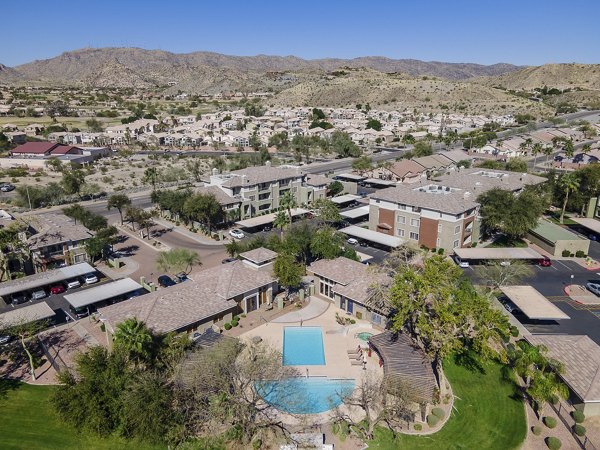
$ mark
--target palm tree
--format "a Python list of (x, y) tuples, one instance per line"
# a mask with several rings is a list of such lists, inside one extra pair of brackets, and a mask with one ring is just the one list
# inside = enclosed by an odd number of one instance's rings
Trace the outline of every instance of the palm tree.
[(289, 223), (292, 223), (292, 209), (297, 207), (297, 203), (295, 198), (289, 189), (280, 199), (279, 206), (287, 210), (289, 218)]
[(525, 387), (529, 388), (531, 384), (531, 378), (537, 370), (544, 370), (548, 364), (548, 362), (544, 355), (547, 351), (546, 347), (542, 345), (537, 346), (529, 344), (525, 341), (519, 341), (517, 344), (518, 348), (514, 352), (511, 358), (512, 360), (512, 365), (516, 373), (525, 380)]
[(542, 151), (546, 157), (546, 165), (548, 165), (548, 160), (550, 156), (553, 152), (554, 151), (554, 147), (550, 145), (548, 145), (544, 147)]
[(534, 171), (537, 163), (537, 156), (543, 151), (543, 147), (541, 143), (537, 142), (532, 146), (531, 151), (534, 157), (534, 167), (533, 165)]
[(572, 139), (570, 139), (565, 141), (563, 148), (565, 154), (569, 159), (573, 157), (574, 155), (574, 145)]
[(584, 144), (582, 148), (582, 153), (587, 154), (591, 151), (591, 144), (587, 143), (588, 144)]
[(115, 207), (119, 212), (121, 225), (123, 225), (123, 209), (126, 207), (131, 205), (131, 199), (127, 195), (123, 194), (113, 194), (108, 198), (107, 205), (107, 209), (110, 210)]
[(145, 324), (134, 317), (126, 320), (117, 325), (114, 335), (115, 346), (124, 350), (127, 354), (129, 358), (140, 362), (147, 360), (151, 352), (151, 346), (153, 339), (152, 334)]
[(184, 248), (176, 248), (171, 250), (160, 252), (156, 260), (156, 265), (159, 270), (175, 274), (183, 272), (187, 275), (193, 267), (202, 265), (201, 259), (197, 252)]
[(273, 221), (273, 226), (280, 229), (281, 233), (280, 233), (282, 241), (283, 239), (283, 230), (290, 222), (289, 218), (288, 217), (283, 211), (279, 211), (276, 215)]
[(566, 208), (570, 192), (578, 189), (580, 184), (578, 177), (575, 173), (569, 173), (562, 175), (558, 182), (559, 186), (565, 194), (564, 200), (560, 217), (560, 223), (562, 224), (564, 220), (564, 215)]

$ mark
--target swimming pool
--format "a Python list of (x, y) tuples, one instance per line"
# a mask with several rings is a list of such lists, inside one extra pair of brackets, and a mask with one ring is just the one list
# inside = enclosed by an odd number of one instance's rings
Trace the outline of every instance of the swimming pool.
[(282, 411), (294, 414), (315, 414), (327, 411), (340, 405), (344, 397), (351, 394), (355, 386), (355, 380), (339, 379), (330, 379), (325, 377), (303, 378), (298, 377), (280, 381), (261, 382), (256, 384), (257, 391), (267, 403)]
[(361, 340), (367, 342), (370, 337), (373, 336), (373, 333), (367, 332), (361, 332), (357, 334), (357, 337)]
[(325, 365), (325, 359), (322, 332), (321, 327), (285, 327), (283, 339), (283, 365), (288, 366), (300, 366)]

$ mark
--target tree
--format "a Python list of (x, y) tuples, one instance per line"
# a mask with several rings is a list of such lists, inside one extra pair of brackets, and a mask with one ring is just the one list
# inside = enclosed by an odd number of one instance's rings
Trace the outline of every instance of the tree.
[(260, 148), (262, 144), (261, 140), (257, 133), (257, 132), (256, 128), (253, 133), (250, 135), (249, 140), (249, 146), (254, 149), (252, 150), (258, 151)]
[(133, 231), (135, 231), (135, 225), (136, 223), (140, 223), (143, 210), (142, 209), (137, 207), (130, 206), (126, 208), (125, 215), (125, 220), (129, 221), (132, 225)]
[(506, 170), (510, 171), (523, 173), (527, 173), (528, 169), (526, 161), (520, 158), (512, 158), (506, 163), (505, 168)]
[(335, 196), (340, 193), (344, 191), (344, 186), (341, 182), (336, 180), (337, 181), (334, 181), (329, 184), (327, 189), (330, 196)]
[(197, 158), (192, 158), (194, 159), (187, 160), (185, 166), (186, 170), (190, 173), (195, 180), (197, 182), (201, 181), (202, 170), (203, 166), (202, 161)]
[(537, 164), (537, 156), (542, 153), (544, 148), (542, 144), (540, 142), (537, 142), (532, 146), (531, 150), (534, 157), (534, 166), (533, 164), (534, 171)]
[(402, 138), (402, 143), (406, 145), (410, 145), (415, 143), (416, 141), (416, 140), (412, 134), (405, 134)]
[(137, 362), (146, 362), (150, 357), (151, 351), (151, 347), (153, 340), (151, 332), (144, 323), (135, 318), (128, 318), (116, 326), (114, 337), (114, 345), (124, 350), (128, 357)]
[(428, 156), (433, 154), (433, 150), (431, 144), (423, 141), (418, 141), (420, 142), (415, 143), (413, 150), (413, 154), (415, 157), (419, 157)]
[(64, 166), (61, 160), (60, 160), (56, 157), (50, 157), (46, 162), (46, 166), (55, 172), (63, 172), (64, 170)]
[(284, 194), (279, 200), (279, 206), (287, 211), (289, 218), (289, 223), (292, 223), (293, 219), (292, 213), (292, 209), (296, 208), (297, 204), (296, 199), (292, 193), (291, 190), (287, 190)]
[(104, 131), (103, 127), (101, 122), (94, 118), (93, 118), (86, 120), (86, 125), (88, 128), (90, 132), (100, 132)]
[(414, 342), (433, 362), (440, 380), (440, 391), (444, 389), (442, 366), (443, 359), (454, 352), (472, 350), (482, 358), (488, 358), (495, 354), (501, 338), (507, 332), (507, 320), (501, 311), (492, 308), (487, 299), (478, 294), (457, 266), (441, 255), (436, 255), (424, 260), (423, 267), (411, 266), (395, 275), (387, 298), (391, 307), (396, 311), (392, 318), (392, 329), (398, 332), (407, 332)]
[(312, 237), (310, 249), (315, 258), (334, 259), (342, 254), (344, 250), (344, 244), (345, 240), (343, 236), (331, 227), (328, 226), (317, 229)]
[(318, 216), (319, 222), (327, 224), (331, 224), (342, 221), (342, 217), (340, 213), (338, 205), (332, 201), (326, 198), (322, 198), (317, 200), (313, 203), (314, 209), (318, 212)]
[(333, 151), (343, 158), (348, 157), (357, 157), (362, 154), (362, 150), (353, 142), (348, 134), (344, 132), (340, 131), (334, 131), (332, 134), (330, 139), (331, 143), (331, 147)]
[(174, 274), (182, 272), (188, 274), (194, 266), (199, 266), (202, 264), (199, 254), (192, 250), (184, 248), (176, 248), (168, 251), (164, 251), (160, 252), (156, 260), (156, 265), (159, 270)]
[(87, 217), (89, 213), (84, 207), (77, 203), (76, 203), (62, 209), (63, 213), (68, 217), (72, 218), (75, 222), (76, 225), (78, 221), (83, 222), (86, 217)]
[(547, 194), (542, 188), (527, 186), (517, 197), (510, 191), (497, 188), (488, 191), (480, 195), (477, 200), (481, 205), (480, 212), (484, 231), (488, 234), (499, 231), (505, 234), (510, 240), (517, 241), (531, 229), (536, 227), (539, 219), (549, 204), (549, 199)]
[(573, 139), (569, 139), (564, 141), (563, 151), (565, 152), (565, 156), (568, 158), (573, 158), (574, 154), (574, 144), (572, 140)]
[(320, 109), (318, 108), (313, 108), (312, 111), (312, 119), (315, 120), (324, 120), (326, 117), (325, 113)]
[(367, 122), (366, 128), (369, 129), (373, 129), (377, 131), (381, 131), (382, 127), (382, 125), (380, 121), (376, 119), (372, 118), (370, 118)]
[(279, 284), (287, 288), (287, 293), (288, 297), (290, 289), (298, 288), (302, 282), (302, 277), (304, 274), (305, 270), (303, 266), (296, 262), (295, 257), (286, 253), (278, 255), (275, 261), (273, 270), (275, 275), (279, 281)]
[(221, 205), (213, 194), (207, 194), (201, 193), (193, 195), (186, 200), (183, 206), (183, 213), (191, 220), (203, 223), (207, 227), (209, 234), (212, 230), (212, 225), (223, 220), (224, 216), (223, 210)]
[(358, 158), (354, 159), (352, 163), (352, 170), (359, 172), (360, 175), (364, 175), (364, 173), (373, 170), (373, 164), (372, 159), (367, 156), (362, 155)]
[(271, 147), (275, 147), (280, 151), (287, 148), (289, 145), (288, 133), (285, 131), (273, 134), (269, 139), (268, 144)]
[(61, 185), (66, 193), (70, 195), (75, 194), (79, 194), (85, 182), (85, 174), (80, 170), (71, 170), (69, 171), (63, 172), (61, 183)]
[(575, 173), (566, 173), (561, 176), (558, 181), (558, 185), (565, 195), (561, 211), (560, 220), (561, 225), (564, 221), (564, 216), (568, 201), (569, 197), (569, 193), (578, 189), (580, 184), (579, 179)]
[(273, 221), (273, 226), (280, 229), (281, 238), (283, 241), (283, 229), (289, 225), (290, 223), (288, 216), (286, 215), (284, 211), (281, 211), (277, 212), (275, 217)]
[(18, 317), (9, 325), (0, 323), (0, 332), (4, 328), (3, 333), (8, 335), (17, 337), (22, 348), (28, 358), (30, 372), (32, 380), (36, 380), (35, 368), (36, 369), (34, 356), (30, 347), (31, 341), (38, 333), (46, 328), (48, 324), (45, 320), (30, 321), (24, 317)]
[(107, 205), (107, 209), (110, 210), (115, 207), (119, 212), (121, 225), (123, 225), (123, 209), (131, 205), (131, 199), (127, 195), (123, 194), (114, 194), (108, 197)]
[(158, 181), (159, 173), (157, 169), (153, 167), (150, 167), (145, 169), (144, 173), (143, 182), (148, 183), (152, 185), (153, 190), (156, 190), (156, 185)]
[(475, 266), (475, 271), (478, 279), (495, 289), (497, 289), (503, 286), (520, 284), (519, 283), (523, 280), (530, 278), (534, 275), (534, 270), (530, 265), (520, 261), (511, 261), (510, 264), (502, 264), (498, 262)]
[(554, 372), (546, 372), (536, 371), (532, 379), (531, 386), (526, 391), (527, 393), (534, 402), (536, 406), (538, 417), (542, 417), (543, 413), (543, 408), (546, 403), (552, 402), (555, 397), (560, 397), (564, 399), (568, 398), (569, 394), (568, 388), (560, 381)]
[(20, 268), (22, 268), (25, 261), (30, 258), (30, 253), (29, 246), (26, 240), (22, 238), (23, 234), (27, 230), (28, 226), (24, 223), (14, 221), (17, 223), (12, 223), (4, 227), (0, 228), (0, 282), (10, 278), (11, 272), (9, 266), (11, 262), (17, 261)]

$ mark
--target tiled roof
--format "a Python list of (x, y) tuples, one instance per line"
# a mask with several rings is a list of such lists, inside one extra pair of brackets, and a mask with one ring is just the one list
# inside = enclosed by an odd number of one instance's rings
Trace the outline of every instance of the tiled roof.
[(515, 172), (477, 168), (463, 169), (447, 175), (436, 177), (443, 185), (467, 190), (478, 195), (494, 188), (500, 188), (508, 190), (519, 190), (528, 185), (537, 185), (547, 180), (545, 178), (534, 175)]
[(312, 174), (308, 175), (306, 180), (306, 184), (310, 186), (318, 186), (329, 185), (333, 180), (321, 175), (315, 174)]
[(359, 274), (366, 270), (367, 266), (344, 257), (339, 257), (333, 260), (328, 260), (324, 259), (313, 262), (308, 268), (311, 272), (340, 284), (345, 285), (349, 283)]
[(410, 173), (416, 175), (421, 173), (425, 171), (424, 167), (416, 162), (411, 160), (403, 160), (393, 163), (389, 170), (397, 176), (402, 178)]
[(247, 264), (241, 261), (237, 261), (204, 270), (194, 275), (194, 281), (189, 281), (104, 308), (99, 310), (113, 327), (128, 318), (135, 317), (139, 320), (144, 321), (148, 327), (158, 332), (164, 333), (181, 329), (236, 307), (236, 303), (232, 299), (237, 296), (271, 283), (275, 280), (267, 273), (250, 268)]
[(241, 201), (230, 196), (217, 186), (208, 185), (208, 186), (199, 187), (195, 189), (196, 193), (201, 194), (212, 194), (216, 199), (222, 206), (226, 206), (234, 204), (241, 203)]
[(272, 260), (276, 258), (278, 254), (272, 250), (262, 247), (257, 248), (240, 254), (241, 257), (257, 264), (260, 264)]
[(565, 368), (564, 373), (560, 375), (565, 382), (584, 402), (600, 402), (600, 347), (586, 335), (545, 335), (537, 334), (525, 337), (532, 345), (544, 345), (548, 350), (548, 354), (553, 358), (563, 363)]
[(276, 167), (266, 166), (260, 166), (256, 167), (251, 167), (231, 172), (231, 178), (224, 182), (222, 186), (229, 187), (239, 187), (243, 185), (254, 185), (262, 183), (267, 183), (292, 178), (296, 178), (302, 176), (303, 174), (300, 170), (293, 168)]
[(418, 191), (413, 184), (409, 186), (400, 185), (396, 187), (389, 188), (378, 191), (370, 195), (371, 199), (376, 200), (381, 200), (399, 204), (414, 206), (447, 213), (452, 214), (459, 214), (474, 208), (478, 206), (474, 195), (465, 195), (467, 191), (458, 191), (441, 194), (437, 194)]
[(56, 213), (49, 213), (33, 216), (23, 216), (23, 220), (29, 223), (31, 227), (38, 232), (29, 238), (28, 242), (31, 249), (35, 249), (71, 241), (79, 241), (92, 237), (93, 233), (81, 224), (62, 214)]
[(39, 154), (44, 154), (49, 152), (53, 149), (62, 144), (60, 144), (49, 142), (27, 142), (21, 145), (10, 151), (13, 153)]

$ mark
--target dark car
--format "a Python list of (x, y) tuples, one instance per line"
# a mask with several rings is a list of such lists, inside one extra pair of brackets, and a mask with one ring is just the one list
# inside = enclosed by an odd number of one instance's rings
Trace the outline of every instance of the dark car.
[(158, 283), (161, 287), (165, 288), (176, 285), (175, 281), (167, 275), (162, 275), (158, 277)]
[(23, 293), (17, 293), (12, 296), (12, 300), (11, 302), (13, 306), (16, 305), (27, 302), (28, 300), (27, 296)]
[(225, 264), (233, 262), (237, 260), (237, 258), (229, 257), (231, 258), (227, 258), (222, 260), (222, 264)]

